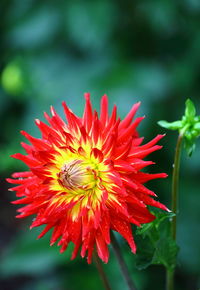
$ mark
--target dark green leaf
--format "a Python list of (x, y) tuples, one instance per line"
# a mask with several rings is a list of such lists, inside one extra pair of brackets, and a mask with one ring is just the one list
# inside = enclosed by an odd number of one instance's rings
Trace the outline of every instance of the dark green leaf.
[(137, 238), (138, 250), (137, 249), (136, 260), (136, 267), (140, 270), (144, 269), (151, 265), (152, 264), (161, 264), (165, 266), (166, 268), (171, 270), (175, 267), (177, 254), (179, 249), (175, 241), (168, 235), (167, 237), (165, 236), (160, 237), (154, 245), (149, 237), (142, 238), (142, 237)]
[(152, 264), (162, 264), (169, 269), (173, 269), (176, 263), (176, 256), (178, 251), (178, 247), (175, 241), (170, 237), (171, 233), (171, 226), (170, 219), (175, 215), (171, 213), (153, 212), (158, 217), (154, 221), (148, 224), (143, 225), (141, 228), (137, 229), (136, 241), (138, 246), (136, 257), (136, 267), (141, 270), (146, 268)]
[(144, 238), (140, 236), (137, 236), (136, 241), (137, 239), (137, 243), (139, 246), (137, 250), (136, 258), (135, 261), (137, 269), (141, 270), (145, 269), (152, 264), (153, 257), (154, 255), (155, 249), (151, 242), (150, 242), (148, 237)]
[(167, 269), (172, 270), (176, 265), (176, 259), (178, 251), (178, 247), (175, 241), (170, 237), (162, 237), (157, 243), (154, 255), (152, 262), (154, 264), (163, 264)]
[(160, 225), (164, 220), (168, 220), (169, 221), (174, 215), (174, 213), (172, 212), (165, 213), (159, 212), (157, 213), (153, 212), (153, 213), (156, 217), (156, 218), (153, 222), (146, 224), (145, 224), (141, 227), (137, 229), (137, 234), (140, 235), (146, 236), (147, 235), (151, 232), (152, 232), (154, 228), (157, 230), (158, 230)]

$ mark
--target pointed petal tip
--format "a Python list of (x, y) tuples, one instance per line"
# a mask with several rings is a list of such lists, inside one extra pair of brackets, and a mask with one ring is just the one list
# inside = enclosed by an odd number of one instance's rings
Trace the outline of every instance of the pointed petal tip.
[(106, 256), (106, 260), (105, 258), (103, 262), (105, 263), (103, 264), (106, 264), (108, 263), (108, 258)]
[(84, 98), (85, 96), (86, 101), (90, 100), (90, 94), (91, 93), (88, 92), (84, 93)]
[(163, 146), (161, 145), (156, 145), (158, 146), (157, 149), (159, 150), (163, 148)]
[(131, 249), (131, 251), (134, 255), (136, 252), (136, 245), (134, 241), (134, 239), (133, 239), (129, 241), (128, 242), (128, 243)]
[[(74, 256), (72, 252), (72, 255), (70, 259), (72, 261), (76, 258), (75, 254)], [(82, 258), (83, 258), (83, 257), (82, 256)]]
[(159, 134), (154, 138), (157, 138), (158, 141), (167, 135), (165, 134)]
[(12, 204), (16, 204), (16, 201), (19, 201), (17, 200), (9, 202)]
[(17, 159), (18, 159), (18, 153), (17, 153), (10, 155), (10, 157)]
[(62, 106), (70, 111), (71, 111), (67, 105), (68, 104), (64, 101), (62, 101)]
[(134, 254), (136, 254), (136, 247), (132, 249), (131, 247), (131, 252)]
[(108, 99), (108, 95), (106, 94), (105, 93), (102, 97), (102, 101), (103, 99), (107, 101)]
[[(20, 145), (23, 147), (27, 145), (26, 143), (22, 141), (21, 143), (20, 141)], [(17, 154), (17, 153), (16, 152), (16, 154)]]
[(161, 206), (159, 208), (170, 213), (171, 213), (173, 212), (164, 205), (165, 204), (160, 203)]
[(50, 111), (52, 115), (53, 116), (57, 115), (56, 114), (55, 108), (51, 105), (50, 107)]
[(62, 106), (65, 110), (69, 110), (69, 109), (65, 101), (62, 101)]
[(82, 250), (80, 254), (81, 258), (84, 258), (85, 256), (85, 251), (83, 254)]
[(141, 102), (142, 101), (140, 101), (136, 102), (133, 106), (137, 109), (135, 110), (138, 110), (139, 106), (140, 108)]
[(21, 214), (14, 216), (17, 218), (23, 218), (22, 214), (24, 213), (21, 213)]
[(62, 105), (64, 109), (65, 112), (66, 110), (66, 113), (73, 113), (71, 109), (68, 107), (66, 102), (64, 101), (63, 100)]
[(87, 259), (87, 263), (90, 265), (92, 263), (92, 259), (88, 257)]
[(163, 178), (167, 178), (168, 176), (169, 175), (165, 173), (161, 173), (161, 177)]
[(139, 108), (141, 104), (141, 101), (136, 102), (133, 106), (135, 109), (136, 111), (136, 113)]
[(136, 254), (137, 250), (135, 247), (135, 249), (130, 251), (134, 254)]
[(45, 119), (48, 119), (49, 116), (48, 116), (47, 112), (44, 111), (44, 114), (43, 112)]

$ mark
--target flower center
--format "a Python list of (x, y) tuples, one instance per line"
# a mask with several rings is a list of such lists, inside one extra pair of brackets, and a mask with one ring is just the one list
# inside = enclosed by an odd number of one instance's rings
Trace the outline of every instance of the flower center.
[(62, 185), (63, 186), (70, 190), (80, 189), (84, 189), (85, 190), (93, 188), (95, 186), (97, 178), (97, 174), (98, 174), (96, 170), (92, 168), (92, 166), (88, 164), (84, 161), (83, 160), (75, 159), (68, 163), (64, 164), (64, 165), (61, 169), (60, 173), (58, 175), (58, 180)]

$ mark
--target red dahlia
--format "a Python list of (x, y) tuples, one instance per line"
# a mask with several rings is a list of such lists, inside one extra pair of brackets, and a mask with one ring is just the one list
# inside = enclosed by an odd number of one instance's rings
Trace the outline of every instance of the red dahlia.
[(152, 179), (166, 177), (165, 173), (151, 174), (141, 172), (141, 169), (154, 162), (141, 160), (152, 152), (162, 147), (155, 144), (164, 136), (160, 134), (147, 144), (141, 145), (143, 138), (139, 137), (136, 127), (144, 118), (140, 117), (132, 121), (140, 103), (136, 103), (123, 121), (117, 118), (117, 109), (115, 105), (110, 117), (108, 113), (108, 100), (106, 95), (102, 96), (100, 118), (98, 116), (97, 112), (92, 110), (89, 93), (85, 94), (86, 104), (82, 119), (78, 117), (63, 103), (67, 124), (56, 112), (51, 106), (51, 116), (44, 114), (49, 124), (48, 125), (37, 119), (36, 123), (42, 134), (42, 138), (35, 138), (23, 131), (21, 132), (31, 144), (21, 143), (27, 155), (16, 153), (12, 157), (22, 160), (29, 167), (29, 171), (15, 173), (7, 181), (18, 186), (9, 189), (16, 192), (16, 196), (21, 198), (12, 203), (27, 205), (19, 209), (17, 217), (21, 218), (31, 215), (37, 215), (30, 228), (42, 225), (47, 225), (38, 237), (40, 238), (53, 227), (51, 246), (59, 239), (58, 244), (63, 252), (71, 241), (75, 246), (72, 256), (74, 260), (81, 246), (81, 256), (85, 257), (87, 251), (87, 259), (90, 264), (93, 251), (95, 247), (99, 256), (104, 262), (108, 261), (109, 255), (108, 246), (110, 242), (110, 230), (114, 230), (121, 234), (127, 241), (133, 253), (137, 252), (132, 233), (131, 224), (138, 225), (151, 222), (156, 217), (149, 212), (147, 205), (153, 206), (166, 210), (165, 206), (152, 198), (156, 194), (145, 187), (144, 183)]

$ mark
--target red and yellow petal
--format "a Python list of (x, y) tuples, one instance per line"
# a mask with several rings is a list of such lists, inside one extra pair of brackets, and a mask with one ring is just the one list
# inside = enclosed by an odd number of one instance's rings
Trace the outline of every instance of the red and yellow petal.
[(148, 205), (167, 210), (165, 206), (151, 197), (157, 195), (143, 185), (151, 179), (167, 177), (164, 173), (152, 174), (141, 172), (143, 168), (154, 163), (142, 159), (149, 154), (161, 148), (157, 143), (164, 135), (159, 135), (146, 144), (141, 145), (143, 138), (138, 136), (137, 127), (144, 117), (133, 119), (139, 107), (140, 103), (135, 104), (125, 119), (121, 121), (117, 116), (117, 106), (114, 107), (110, 116), (108, 112), (108, 99), (106, 95), (102, 96), (100, 116), (92, 108), (89, 93), (85, 94), (86, 104), (82, 119), (75, 115), (63, 101), (63, 105), (66, 121), (59, 116), (51, 106), (51, 117), (45, 112), (45, 117), (49, 125), (36, 119), (36, 124), (41, 132), (41, 138), (36, 138), (23, 131), (21, 133), (31, 144), (21, 143), (27, 155), (17, 153), (12, 156), (28, 165), (29, 171), (15, 173), (6, 181), (17, 185), (9, 190), (16, 191), (16, 196), (20, 198), (12, 203), (19, 204), (25, 204), (25, 206), (19, 209), (17, 217), (25, 217), (31, 215), (36, 215), (31, 227), (46, 225), (39, 238), (43, 236), (53, 227), (51, 245), (57, 242), (61, 248), (61, 252), (65, 251), (70, 242), (74, 243), (74, 250), (72, 254), (72, 260), (76, 257), (79, 251), (82, 257), (87, 256), (87, 262), (91, 262), (93, 252), (95, 248), (100, 258), (106, 263), (109, 258), (110, 230), (114, 230), (120, 233), (127, 241), (133, 253), (136, 253), (136, 246), (132, 235), (131, 224), (139, 226), (144, 223), (149, 223), (155, 218), (148, 210)]

